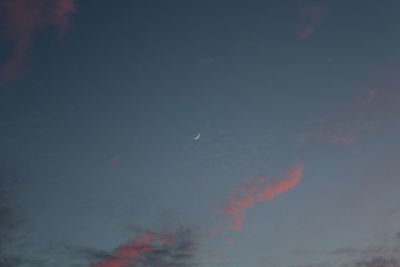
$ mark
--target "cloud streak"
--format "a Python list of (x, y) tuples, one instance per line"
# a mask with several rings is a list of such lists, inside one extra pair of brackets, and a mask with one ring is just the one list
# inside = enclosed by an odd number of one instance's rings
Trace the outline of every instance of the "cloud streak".
[(279, 178), (272, 182), (264, 184), (264, 179), (261, 177), (242, 186), (235, 192), (243, 192), (244, 195), (237, 197), (229, 198), (222, 209), (222, 212), (229, 216), (229, 228), (238, 230), (242, 229), (246, 214), (246, 210), (253, 207), (255, 203), (268, 201), (296, 186), (300, 181), (302, 177), (304, 166), (299, 164), (288, 167)]
[(38, 31), (47, 26), (55, 26), (60, 30), (64, 31), (69, 25), (69, 15), (75, 11), (74, 0), (39, 0), (35, 1), (27, 0), (6, 0), (1, 4), (4, 14), (4, 19), (3, 23), (5, 24), (4, 38), (13, 45), (13, 50), (12, 55), (0, 67), (0, 85), (14, 80), (23, 68), (25, 58), (27, 55)]

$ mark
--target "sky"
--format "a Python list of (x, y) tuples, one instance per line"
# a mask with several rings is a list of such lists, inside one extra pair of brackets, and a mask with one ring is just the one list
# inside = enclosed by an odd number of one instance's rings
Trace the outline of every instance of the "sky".
[(0, 267), (220, 267), (400, 267), (400, 142), (400, 131), (400, 0), (345, 0), (229, 0), (117, 0), (1, 0), (0, 6)]

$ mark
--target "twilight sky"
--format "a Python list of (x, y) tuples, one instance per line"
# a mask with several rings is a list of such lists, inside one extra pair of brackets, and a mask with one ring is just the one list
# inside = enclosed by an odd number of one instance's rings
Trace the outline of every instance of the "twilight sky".
[(400, 1), (396, 0), (229, 0), (34, 0), (1, 0), (0, 6), (0, 267), (301, 267), (400, 267), (400, 118)]

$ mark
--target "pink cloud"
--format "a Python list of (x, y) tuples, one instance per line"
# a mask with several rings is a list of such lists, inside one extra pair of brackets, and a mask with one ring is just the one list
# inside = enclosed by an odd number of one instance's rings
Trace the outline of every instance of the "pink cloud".
[(64, 29), (70, 26), (69, 17), (70, 13), (72, 13), (76, 12), (75, 6), (74, 4), (74, 0), (55, 0), (55, 6), (53, 15), (55, 23), (57, 24)]
[(300, 10), (300, 22), (297, 27), (297, 33), (299, 38), (303, 40), (307, 39), (313, 35), (318, 27), (322, 24), (324, 20), (327, 15), (330, 5), (332, 1), (330, 0), (325, 0), (318, 3), (309, 1), (303, 1)]
[(23, 70), (24, 60), (28, 53), (38, 31), (44, 27), (53, 25), (57, 27), (61, 30), (65, 30), (69, 25), (69, 17), (70, 13), (75, 12), (74, 0), (38, 0), (34, 1), (28, 0), (4, 0), (1, 7), (5, 10), (4, 22), (5, 26), (4, 36), (6, 40), (13, 44), (13, 52), (10, 58), (0, 66), (0, 83), (4, 83), (9, 82), (15, 79), (21, 70)]
[(213, 253), (208, 255), (208, 259), (215, 263), (221, 264), (226, 263), (226, 262), (229, 258), (225, 254), (221, 253)]
[(367, 95), (365, 100), (365, 104), (368, 104), (372, 102), (377, 99), (378, 89), (376, 88), (372, 88), (368, 89)]
[(228, 199), (221, 211), (229, 217), (229, 228), (238, 230), (243, 228), (243, 222), (246, 217), (246, 209), (252, 208), (255, 203), (271, 200), (276, 196), (283, 193), (297, 185), (301, 179), (304, 167), (302, 164), (299, 164), (288, 167), (278, 180), (265, 184), (267, 185), (258, 183), (253, 186), (256, 186), (255, 190), (248, 190), (249, 185), (247, 184), (237, 190), (246, 193), (242, 196), (236, 197)]
[(216, 234), (218, 232), (219, 228), (218, 226), (216, 227), (210, 228), (202, 232), (204, 235), (209, 235)]
[(346, 102), (340, 105), (333, 111), (331, 115), (312, 122), (313, 128), (310, 132), (302, 135), (301, 138), (301, 143), (307, 142), (313, 140), (339, 144), (344, 144), (351, 145), (359, 143), (362, 136), (369, 130), (378, 124), (376, 120), (378, 105), (377, 101), (380, 96), (380, 90), (373, 88), (364, 89), (362, 93), (357, 95)]
[(305, 40), (303, 39), (307, 39), (315, 32), (315, 28), (311, 26), (307, 25), (302, 25), (298, 30), (298, 35), (300, 39)]
[(139, 236), (134, 240), (120, 246), (116, 251), (115, 255), (107, 257), (102, 261), (97, 263), (93, 263), (89, 266), (94, 267), (120, 267), (127, 266), (131, 264), (139, 262), (140, 260), (139, 256), (144, 253), (154, 251), (154, 248), (149, 246), (155, 237), (152, 233), (146, 233)]
[(90, 265), (92, 267), (120, 267), (127, 266), (136, 262), (138, 262), (137, 261), (129, 259), (120, 259), (116, 258), (109, 256), (111, 257), (108, 257), (103, 261), (99, 263), (95, 263)]
[(115, 167), (119, 164), (120, 160), (120, 158), (116, 156), (111, 158), (108, 160), (108, 165), (111, 167)]
[(183, 240), (171, 233), (161, 232), (148, 232), (138, 236), (133, 240), (126, 243), (117, 248), (115, 252), (106, 257), (100, 261), (90, 264), (90, 267), (119, 267), (132, 266), (132, 264), (143, 263), (147, 263), (152, 266), (156, 263), (160, 266), (175, 266), (173, 262), (168, 262), (168, 259), (162, 258), (166, 255), (173, 254), (179, 256), (189, 256), (193, 248), (192, 244), (183, 239)]

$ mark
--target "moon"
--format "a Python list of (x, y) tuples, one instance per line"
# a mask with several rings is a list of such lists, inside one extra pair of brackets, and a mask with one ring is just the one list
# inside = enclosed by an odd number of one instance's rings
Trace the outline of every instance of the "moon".
[(199, 133), (192, 139), (196, 141), (199, 140), (200, 136), (200, 133)]

